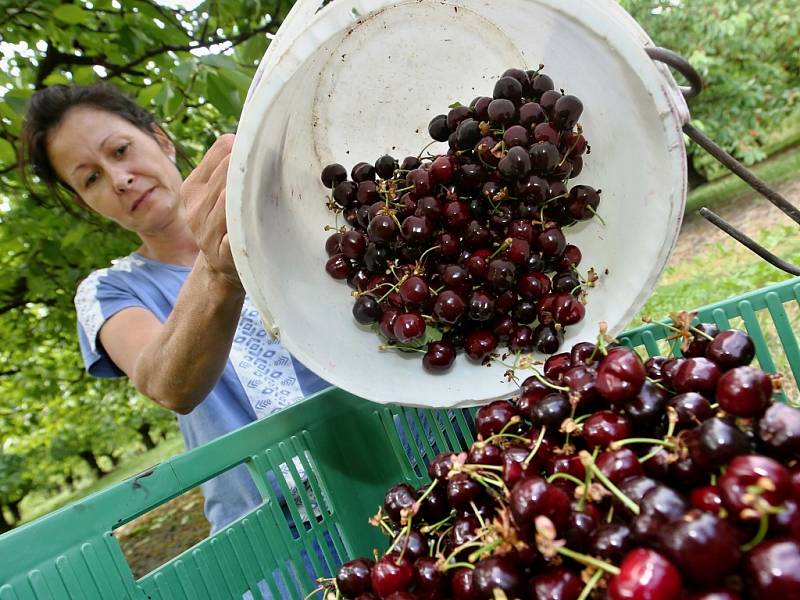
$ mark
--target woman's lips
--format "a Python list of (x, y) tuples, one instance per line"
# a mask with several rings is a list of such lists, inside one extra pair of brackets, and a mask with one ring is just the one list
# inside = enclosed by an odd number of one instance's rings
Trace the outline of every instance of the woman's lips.
[(131, 212), (134, 212), (142, 202), (144, 202), (151, 194), (156, 187), (153, 187), (144, 192), (133, 204), (131, 208)]

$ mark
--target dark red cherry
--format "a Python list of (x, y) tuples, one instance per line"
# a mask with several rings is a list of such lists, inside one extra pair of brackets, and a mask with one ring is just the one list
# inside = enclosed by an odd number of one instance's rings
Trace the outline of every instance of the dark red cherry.
[(597, 379), (596, 383), (598, 392), (606, 399), (615, 404), (621, 404), (635, 397), (639, 392), (646, 378), (646, 373), (643, 363), (635, 351), (625, 347), (615, 347), (608, 351), (607, 355), (601, 359), (597, 369)]
[(764, 542), (751, 551), (746, 559), (748, 591), (752, 600), (797, 600), (800, 596), (800, 543), (788, 539), (778, 538)]
[(429, 372), (436, 373), (445, 372), (451, 368), (456, 358), (456, 348), (452, 343), (444, 340), (429, 342), (427, 350), (423, 358), (423, 367)]
[(731, 329), (719, 333), (708, 345), (706, 349), (706, 357), (713, 361), (723, 370), (727, 370), (739, 366), (749, 365), (755, 355), (755, 347), (752, 341), (746, 333), (735, 329)]
[(776, 402), (769, 407), (758, 422), (758, 437), (771, 451), (782, 457), (797, 457), (800, 453), (800, 410), (784, 404)]
[(636, 548), (627, 554), (620, 565), (620, 573), (612, 578), (608, 587), (608, 594), (609, 600), (680, 600), (683, 589), (680, 571), (664, 557), (653, 550), (642, 548)]
[(727, 371), (720, 377), (716, 387), (716, 399), (721, 409), (729, 413), (740, 417), (751, 418), (760, 416), (770, 405), (773, 389), (772, 380), (768, 374), (761, 370), (747, 366), (740, 366)]
[(371, 585), (372, 589), (380, 598), (385, 598), (395, 592), (409, 590), (414, 582), (414, 574), (412, 563), (395, 552), (382, 556), (378, 562), (371, 568)]

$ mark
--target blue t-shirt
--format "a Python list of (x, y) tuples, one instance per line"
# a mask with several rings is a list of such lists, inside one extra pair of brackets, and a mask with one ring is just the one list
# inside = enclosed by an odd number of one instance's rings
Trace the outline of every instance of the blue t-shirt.
[[(228, 361), (218, 382), (206, 398), (189, 415), (176, 415), (187, 449), (193, 448), (263, 417), (273, 414), (311, 394), (330, 386), (290, 355), (262, 326), (259, 315), (249, 298), (245, 299)], [(80, 284), (75, 297), (80, 347), (87, 371), (96, 377), (117, 377), (125, 375), (113, 362), (102, 347), (98, 334), (105, 321), (121, 310), (130, 307), (141, 307), (150, 311), (163, 323), (171, 312), (190, 268), (162, 263), (135, 253), (112, 262), (109, 268), (94, 271)], [(206, 517), (210, 522), (214, 532), (260, 504), (262, 499), (245, 467), (241, 465), (203, 484)]]

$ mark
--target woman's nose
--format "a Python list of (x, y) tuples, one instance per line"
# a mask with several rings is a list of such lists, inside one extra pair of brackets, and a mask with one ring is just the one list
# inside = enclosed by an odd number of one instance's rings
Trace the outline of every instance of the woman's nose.
[(129, 189), (132, 186), (134, 179), (132, 175), (128, 173), (120, 173), (115, 177), (116, 183), (115, 187), (118, 193), (123, 193)]

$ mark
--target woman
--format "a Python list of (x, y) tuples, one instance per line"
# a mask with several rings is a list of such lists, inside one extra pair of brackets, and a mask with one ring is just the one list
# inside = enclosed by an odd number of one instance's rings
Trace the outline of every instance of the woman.
[[(176, 146), (149, 114), (110, 84), (88, 86), (54, 86), (35, 93), (28, 106), (23, 133), (26, 160), (33, 173), (56, 194), (70, 194), (78, 204), (137, 234), (142, 244), (129, 255), (91, 274), (81, 283), (75, 296), (80, 344), (87, 371), (98, 377), (127, 376), (139, 391), (176, 414), (188, 450), (275, 412), (329, 385), (298, 362), (266, 333), (240, 282), (232, 257), (225, 222), (225, 182), (234, 135), (220, 137), (184, 182), (176, 164)], [(244, 466), (240, 466), (203, 484), (205, 512), (214, 532), (261, 503), (261, 498)]]

